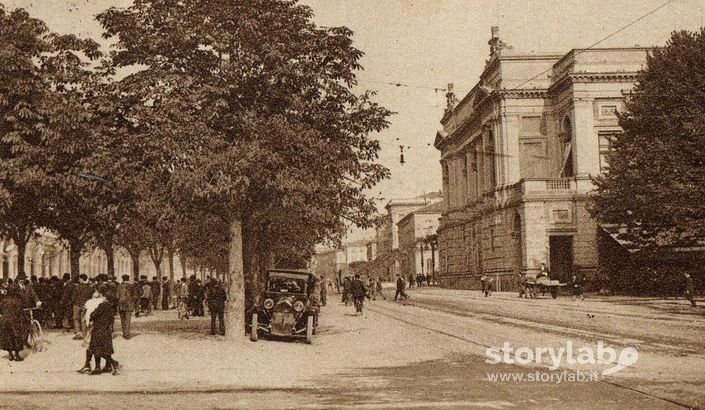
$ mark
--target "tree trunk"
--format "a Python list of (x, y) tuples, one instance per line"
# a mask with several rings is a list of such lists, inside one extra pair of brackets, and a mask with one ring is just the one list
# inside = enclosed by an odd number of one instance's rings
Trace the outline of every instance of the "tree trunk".
[(112, 239), (105, 241), (102, 248), (106, 255), (107, 261), (107, 274), (111, 277), (115, 277), (115, 265), (114, 248)]
[(226, 287), (228, 294), (228, 298), (225, 317), (226, 325), (226, 336), (229, 340), (243, 343), (247, 340), (245, 336), (245, 279), (243, 271), (243, 246), (242, 223), (240, 220), (234, 220), (230, 226), (230, 245), (228, 263), (229, 261), (229, 273)]
[(17, 247), (17, 265), (18, 269), (16, 277), (17, 279), (22, 278), (26, 278), (25, 267), (25, 258), (27, 242), (22, 238), (15, 238), (14, 240)]
[(138, 250), (137, 252), (133, 251), (129, 251), (133, 266), (133, 279), (136, 283), (140, 278), (140, 269), (139, 264), (140, 266), (139, 259), (140, 253)]
[(187, 278), (186, 263), (186, 256), (180, 253), (179, 256), (179, 260), (181, 265), (182, 273), (182, 278)]
[(161, 310), (161, 306), (163, 293), (162, 279), (161, 264), (163, 258), (164, 252), (164, 248), (152, 247), (150, 249), (150, 255), (152, 260), (155, 267), (157, 279), (160, 288), (160, 292), (157, 301), (157, 306), (155, 310)]
[(170, 276), (170, 280), (173, 284), (175, 277), (175, 272), (174, 255), (174, 251), (170, 249), (168, 253), (169, 272)]
[(72, 279), (76, 279), (80, 274), (80, 259), (83, 246), (83, 242), (79, 240), (69, 240), (70, 252), (70, 265), (71, 275)]

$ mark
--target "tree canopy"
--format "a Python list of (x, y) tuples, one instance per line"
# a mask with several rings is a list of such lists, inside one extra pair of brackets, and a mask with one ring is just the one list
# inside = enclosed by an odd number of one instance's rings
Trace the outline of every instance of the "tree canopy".
[(0, 170), (3, 198), (0, 228), (5, 235), (20, 238), (12, 232), (32, 233), (40, 226), (55, 231), (72, 246), (72, 273), (77, 274), (80, 251), (88, 246), (103, 249), (111, 260), (114, 246), (123, 246), (134, 257), (147, 250), (158, 270), (163, 257), (176, 251), (193, 262), (225, 275), (232, 221), (241, 221), (244, 246), (245, 274), (249, 298), (257, 290), (261, 271), (276, 265), (305, 265), (317, 242), (340, 239), (348, 224), (372, 227), (377, 207), (364, 193), (390, 173), (377, 162), (380, 145), (371, 135), (386, 128), (391, 112), (375, 103), (373, 92), (354, 92), (362, 52), (353, 46), (353, 33), (345, 27), (317, 27), (311, 9), (292, 0), (137, 0), (128, 8), (111, 8), (96, 16), (113, 48), (107, 56), (100, 53), (97, 42), (51, 33), (43, 22), (30, 17), (23, 9), (6, 12), (0, 5)]
[(705, 240), (705, 186), (705, 83), (705, 29), (699, 32), (675, 31), (665, 47), (654, 49), (647, 58), (647, 64), (639, 75), (633, 93), (626, 99), (626, 111), (620, 114), (620, 124), (624, 131), (612, 143), (613, 152), (609, 156), (609, 172), (595, 179), (598, 192), (592, 197), (591, 212), (603, 223), (617, 224), (622, 227), (622, 237), (645, 249), (654, 249), (671, 246), (690, 246)]

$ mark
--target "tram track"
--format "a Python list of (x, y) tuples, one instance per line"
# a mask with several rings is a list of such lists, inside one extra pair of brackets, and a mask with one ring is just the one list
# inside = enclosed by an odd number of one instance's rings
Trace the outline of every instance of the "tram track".
[[(476, 346), (486, 348), (494, 348), (494, 346), (460, 335), (444, 330), (420, 324), (419, 321), (412, 321), (384, 311), (380, 308), (367, 306), (366, 309), (375, 313), (406, 324), (415, 327)], [(633, 392), (652, 399), (684, 408), (689, 409), (697, 408), (689, 404), (668, 398), (656, 395), (646, 391), (628, 386), (614, 381), (598, 378), (598, 382), (605, 384), (627, 391)], [(435, 311), (460, 317), (461, 318), (465, 317), (453, 313), (442, 310), (436, 310), (422, 306), (414, 305), (414, 307), (430, 311)], [(421, 315), (406, 311), (404, 315), (418, 318), (422, 318)]]

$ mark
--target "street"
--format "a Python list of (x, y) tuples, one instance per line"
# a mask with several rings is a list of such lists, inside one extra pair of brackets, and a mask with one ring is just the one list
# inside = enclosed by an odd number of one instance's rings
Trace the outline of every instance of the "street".
[[(119, 408), (139, 406), (146, 408), (182, 407), (231, 408), (514, 408), (678, 408), (684, 406), (701, 407), (705, 405), (702, 338), (704, 328), (702, 310), (687, 310), (683, 302), (627, 299), (572, 301), (568, 298), (527, 300), (505, 293), (484, 297), (478, 292), (429, 288), (411, 289), (409, 302), (367, 301), (364, 316), (354, 316), (352, 306), (343, 306), (335, 293), (323, 311), (319, 331), (311, 346), (299, 341), (289, 342), (266, 340), (235, 347), (219, 337), (207, 336), (209, 322), (201, 318), (178, 322), (175, 311), (161, 312), (134, 320), (136, 336), (126, 341), (118, 335), (114, 340), (117, 358), (124, 367), (120, 375), (87, 376), (76, 373), (83, 360), (84, 348), (68, 334), (48, 332), (48, 350), (28, 356), (23, 363), (8, 362), (3, 354), (0, 403), (3, 408), (57, 408), (68, 407), (99, 408), (107, 404)], [(538, 365), (485, 364), (485, 349), (508, 342), (516, 346), (557, 345), (568, 340), (584, 346), (600, 340), (613, 346), (637, 346), (640, 358), (635, 366), (595, 381), (532, 382), (526, 381), (489, 381), (489, 374), (528, 375), (546, 368)], [(552, 373), (581, 370), (564, 365)]]

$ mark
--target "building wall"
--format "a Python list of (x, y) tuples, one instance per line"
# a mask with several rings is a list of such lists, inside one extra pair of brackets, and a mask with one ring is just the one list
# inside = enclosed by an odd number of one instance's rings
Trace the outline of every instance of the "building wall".
[[(563, 55), (531, 56), (493, 54), (478, 85), (454, 108), (448, 111), (442, 121), (445, 132), (437, 134), (435, 146), (441, 150), (445, 208), (438, 231), (439, 244), (440, 282), (443, 286), (480, 289), (479, 279), (482, 274), (493, 275), (500, 290), (514, 290), (521, 273), (536, 271), (542, 262), (562, 277), (577, 268), (589, 276), (594, 275), (598, 262), (597, 225), (586, 210), (587, 195), (593, 189), (590, 177), (605, 171), (605, 140), (620, 130), (613, 110), (622, 108), (624, 92), (632, 88), (638, 68), (645, 63), (646, 49), (635, 48), (614, 50), (584, 50)], [(538, 65), (552, 68), (552, 75), (539, 78), (534, 87), (507, 91), (507, 78), (530, 78)], [(504, 88), (493, 92), (492, 85), (500, 82)]]

